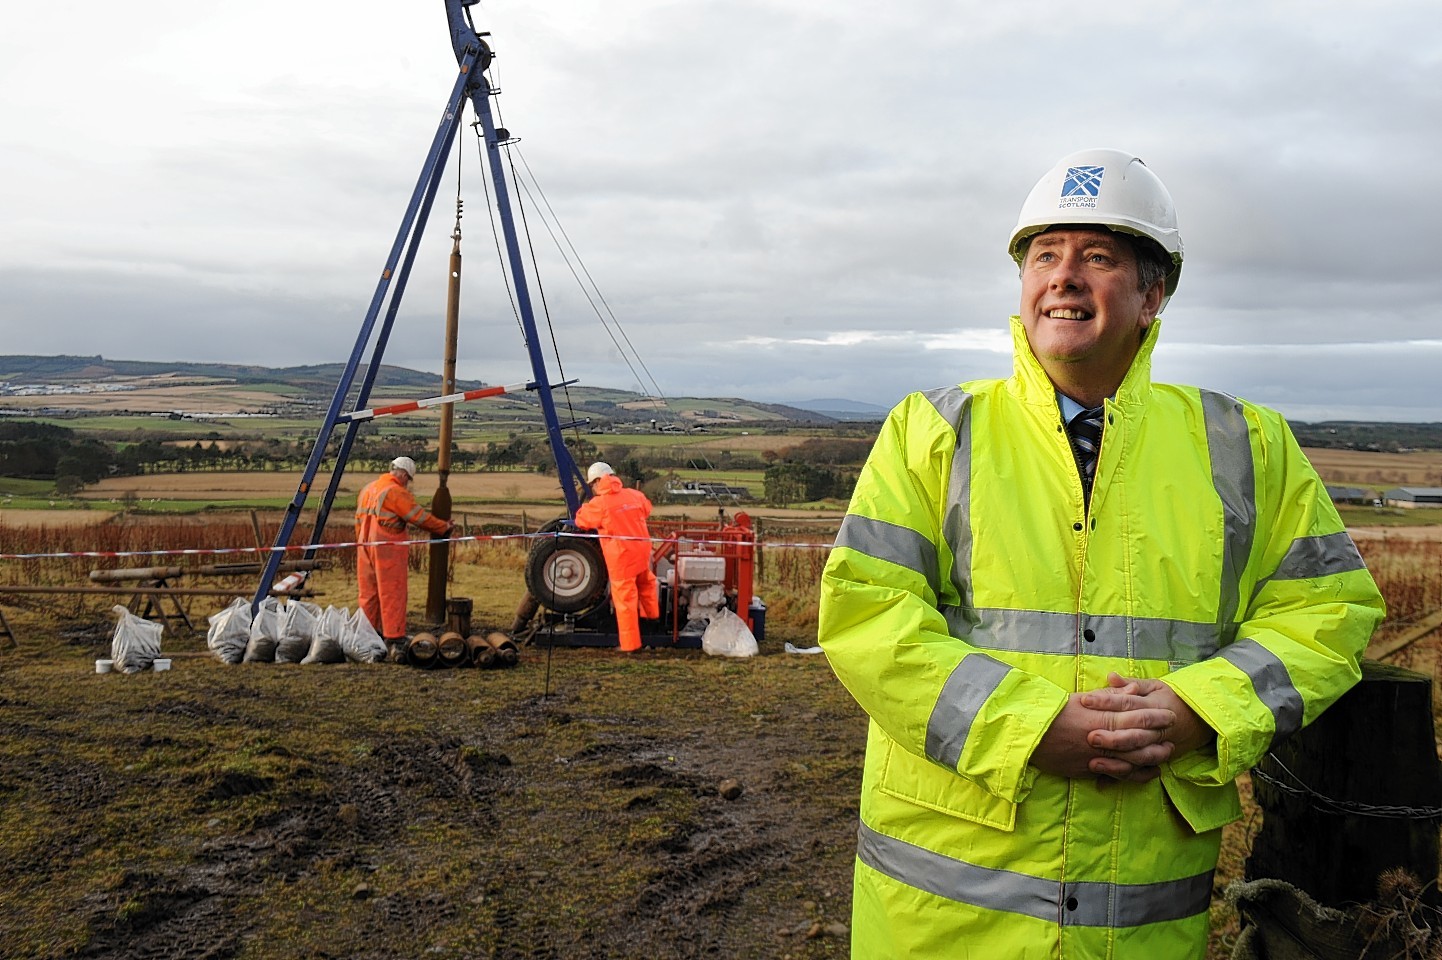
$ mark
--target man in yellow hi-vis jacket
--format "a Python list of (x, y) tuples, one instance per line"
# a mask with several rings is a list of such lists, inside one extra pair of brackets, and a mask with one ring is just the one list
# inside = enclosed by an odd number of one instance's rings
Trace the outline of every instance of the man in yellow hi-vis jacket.
[(1176, 287), (1183, 257), (1171, 196), (1141, 160), (1116, 150), (1090, 150), (1065, 158), (1035, 186), (1010, 241), (1023, 280), (1020, 313), (1012, 319), (1015, 370), (1009, 379), (968, 382), (907, 397), (892, 411), (864, 468), (823, 577), (819, 638), (837, 675), (870, 716), (853, 905), (853, 958), (1172, 959), (1205, 956), (1210, 898), (1222, 827), (1241, 815), (1234, 782), (1279, 738), (1305, 726), (1358, 680), (1360, 656), (1384, 610), (1382, 599), (1314, 471), (1279, 414), (1224, 394), (1149, 380), (1160, 310)]

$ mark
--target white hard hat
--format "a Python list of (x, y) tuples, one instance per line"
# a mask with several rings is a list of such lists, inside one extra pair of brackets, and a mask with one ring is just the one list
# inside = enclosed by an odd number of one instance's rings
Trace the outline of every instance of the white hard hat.
[(610, 465), (604, 462), (597, 461), (590, 466), (587, 472), (587, 482), (591, 483), (603, 476), (613, 475), (614, 471)]
[(1138, 157), (1123, 151), (1101, 148), (1078, 151), (1063, 158), (1038, 181), (1024, 202), (1009, 244), (1009, 253), (1020, 266), (1024, 255), (1025, 240), (1057, 224), (1093, 224), (1155, 241), (1171, 259), (1173, 265), (1165, 279), (1165, 294), (1168, 299), (1176, 288), (1184, 256), (1173, 199), (1158, 177)]
[(415, 462), (410, 457), (400, 456), (391, 461), (391, 470), (400, 469), (407, 473), (410, 478), (414, 479), (417, 473), (417, 468)]

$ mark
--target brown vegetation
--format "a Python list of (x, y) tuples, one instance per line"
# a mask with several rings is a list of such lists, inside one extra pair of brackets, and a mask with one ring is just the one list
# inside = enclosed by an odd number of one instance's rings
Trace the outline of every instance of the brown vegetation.
[[(289, 498), (295, 494), (302, 475), (295, 471), (257, 471), (207, 472), (152, 474), (130, 477), (108, 478), (86, 488), (82, 495), (84, 499), (104, 502), (117, 501), (128, 492), (143, 498), (219, 501), (250, 498)], [(510, 500), (561, 500), (560, 488), (555, 477), (532, 472), (501, 471), (451, 474), (448, 486), (454, 496), (479, 499)], [(375, 477), (374, 473), (356, 472), (343, 476), (339, 493), (352, 496)], [(421, 502), (427, 503), (437, 488), (435, 477), (422, 475), (412, 489)]]
[(1427, 450), (1396, 453), (1351, 450), (1308, 448), (1305, 453), (1325, 482), (1381, 489), (1399, 486), (1442, 486), (1442, 451)]

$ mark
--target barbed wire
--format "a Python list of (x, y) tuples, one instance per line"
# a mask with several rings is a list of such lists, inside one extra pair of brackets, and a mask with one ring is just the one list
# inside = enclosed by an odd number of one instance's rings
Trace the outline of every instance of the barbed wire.
[(1284, 764), (1274, 753), (1268, 752), (1265, 758), (1277, 765), (1293, 783), (1285, 783), (1262, 770), (1259, 765), (1251, 770), (1252, 777), (1290, 796), (1307, 798), (1314, 808), (1327, 812), (1356, 816), (1392, 819), (1442, 820), (1442, 807), (1416, 807), (1400, 805), (1380, 805), (1335, 799), (1320, 793), (1307, 784)]

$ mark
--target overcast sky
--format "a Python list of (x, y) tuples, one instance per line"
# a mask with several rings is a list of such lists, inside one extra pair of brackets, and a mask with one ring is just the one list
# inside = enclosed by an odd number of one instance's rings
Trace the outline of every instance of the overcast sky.
[[(828, 0), (483, 0), (471, 9), (479, 29), (493, 31), (497, 108), (523, 163), (550, 209), (580, 260), (562, 261), (538, 210), (526, 208), (563, 373), (588, 385), (779, 402), (838, 397), (889, 406), (908, 391), (1010, 372), (1007, 324), (1020, 290), (1005, 244), (1025, 193), (1060, 156), (1085, 147), (1116, 146), (1141, 156), (1176, 198), (1187, 257), (1179, 291), (1167, 309), (1153, 371), (1158, 379), (1200, 384), (1276, 407), (1293, 419), (1442, 420), (1441, 202), (1429, 165), (1442, 157), (1442, 8), (1435, 0), (1090, 4), (921, 0), (892, 4)], [(441, 0), (209, 3), (139, 0), (128, 3), (34, 5), (0, 37), (0, 353), (101, 354), (109, 358), (299, 365), (348, 358), (457, 72)], [(531, 377), (501, 278), (474, 136), (466, 126), (459, 152), (465, 259), (458, 374), (497, 384)], [(453, 156), (384, 362), (439, 372), (457, 164)], [(625, 336), (603, 325), (571, 271), (589, 274)]]

